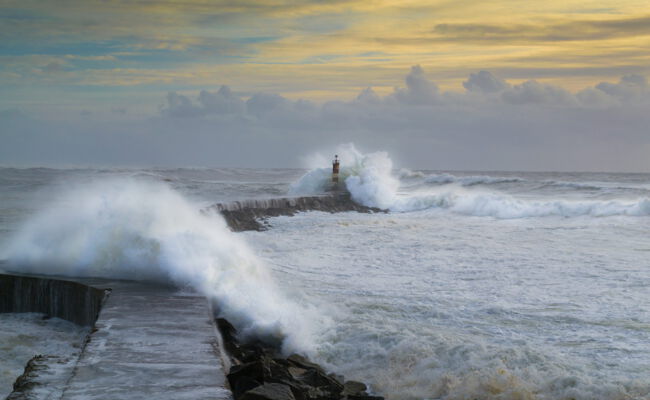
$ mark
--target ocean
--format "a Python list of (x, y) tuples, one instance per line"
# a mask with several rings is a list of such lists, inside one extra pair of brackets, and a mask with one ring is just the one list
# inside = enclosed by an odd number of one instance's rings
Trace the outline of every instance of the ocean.
[(341, 180), (357, 202), (391, 210), (376, 214), (311, 212), (269, 219), (269, 231), (231, 233), (220, 216), (199, 211), (214, 203), (246, 199), (322, 193), (328, 189), (330, 169), (327, 158), (312, 170), (91, 168), (0, 168), (0, 268), (27, 272), (167, 281), (196, 288), (218, 301), (225, 316), (237, 325), (243, 336), (270, 338), (282, 343), (283, 352), (301, 352), (347, 378), (367, 382), (374, 393), (393, 399), (650, 399), (650, 174), (415, 171), (394, 168), (387, 153), (364, 154), (343, 148)]

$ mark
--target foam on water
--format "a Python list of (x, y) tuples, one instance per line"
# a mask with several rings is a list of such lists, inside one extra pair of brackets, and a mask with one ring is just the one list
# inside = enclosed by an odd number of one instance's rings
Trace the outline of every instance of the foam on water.
[[(427, 209), (440, 209), (463, 215), (486, 216), (504, 219), (555, 216), (567, 217), (588, 216), (598, 217), (622, 215), (627, 216), (650, 216), (650, 197), (644, 196), (603, 199), (571, 199), (566, 197), (552, 198), (519, 198), (507, 193), (489, 188), (490, 185), (527, 183), (526, 179), (518, 177), (464, 176), (459, 177), (449, 174), (434, 174), (426, 177), (419, 173), (402, 169), (399, 174), (404, 179), (422, 178), (425, 185), (433, 183), (439, 186), (433, 188), (425, 186), (400, 193), (400, 181), (393, 175), (392, 162), (385, 152), (366, 154), (360, 152), (351, 144), (339, 147), (338, 152), (342, 160), (340, 178), (356, 202), (368, 206), (382, 208), (397, 212), (406, 212)], [(331, 170), (327, 168), (317, 168), (312, 170), (291, 186), (291, 193), (296, 194), (313, 194), (326, 192), (331, 186)], [(581, 189), (595, 187), (579, 183), (553, 181), (553, 186), (570, 187)], [(543, 181), (542, 185), (550, 185), (549, 181)]]
[(51, 367), (56, 368), (58, 364), (62, 364), (64, 359), (71, 359), (78, 356), (84, 338), (88, 331), (88, 327), (81, 327), (65, 320), (54, 318), (44, 320), (42, 314), (32, 313), (24, 313), (16, 314), (0, 314), (0, 398), (6, 397), (12, 391), (12, 385), (17, 377), (21, 375), (28, 360), (37, 355), (55, 356), (60, 358), (59, 362)]
[(444, 184), (456, 183), (465, 186), (486, 185), (493, 184), (506, 183), (521, 182), (525, 180), (515, 177), (495, 177), (480, 175), (482, 176), (465, 176), (459, 177), (449, 174), (435, 174), (437, 175), (432, 175), (425, 178), (425, 183)]
[[(371, 383), (372, 389), (391, 399), (485, 399), (518, 400), (593, 399), (614, 400), (650, 398), (650, 357), (647, 289), (650, 279), (644, 255), (632, 249), (642, 246), (643, 237), (629, 236), (638, 229), (641, 236), (649, 232), (641, 220), (587, 218), (512, 220), (477, 219), (428, 211), (376, 215), (371, 218), (356, 214), (336, 215), (313, 213), (272, 219), (273, 231), (245, 233), (288, 285), (306, 286), (314, 295), (340, 305), (334, 325), (322, 332), (318, 342), (318, 359), (348, 377)], [(611, 239), (625, 235), (618, 243)]]
[[(579, 174), (395, 172), (386, 153), (363, 154), (349, 144), (338, 151), (343, 161), (341, 177), (357, 202), (393, 209), (390, 214), (331, 214), (314, 212), (270, 219), (271, 231), (231, 234), (219, 216), (199, 214), (201, 206), (223, 200), (215, 197), (224, 186), (209, 183), (222, 178), (223, 171), (202, 171), (201, 180), (178, 173), (171, 185), (184, 194), (148, 179), (169, 179), (168, 171), (160, 177), (109, 180), (70, 189), (66, 182), (64, 195), (56, 196), (16, 232), (4, 255), (35, 272), (79, 274), (168, 281), (195, 286), (224, 305), (229, 318), (248, 328), (248, 334), (289, 335), (285, 347), (306, 348), (316, 360), (348, 378), (368, 382), (375, 391), (389, 399), (608, 400), (650, 399), (650, 303), (649, 224), (648, 175), (604, 176)], [(329, 157), (291, 186), (294, 194), (322, 193), (330, 187)], [(254, 181), (261, 190), (288, 186), (300, 172), (267, 176), (269, 184), (245, 171), (237, 171), (235, 181)], [(242, 185), (229, 191), (227, 198), (243, 199), (251, 192)], [(186, 199), (187, 193), (200, 199), (200, 205)], [(296, 287), (309, 295), (293, 293)]]
[(54, 197), (42, 210), (25, 222), (5, 248), (0, 256), (7, 259), (10, 265), (24, 272), (76, 276), (88, 276), (140, 280), (151, 280), (191, 286), (217, 301), (221, 312), (239, 328), (244, 336), (256, 336), (275, 341), (282, 341), (286, 351), (310, 351), (312, 330), (320, 325), (308, 316), (313, 314), (307, 305), (299, 305), (277, 289), (268, 269), (251, 251), (243, 239), (229, 231), (220, 215), (202, 215), (199, 208), (164, 183), (132, 178), (110, 178), (69, 188)]
[[(389, 208), (396, 200), (396, 194), (399, 187), (399, 180), (392, 175), (392, 162), (385, 151), (368, 154), (363, 154), (357, 150), (353, 144), (340, 145), (337, 152), (341, 160), (339, 179), (344, 182), (347, 189), (356, 202), (370, 207)], [(296, 195), (303, 195), (324, 193), (331, 188), (331, 168), (314, 168), (290, 187), (290, 193)]]
[(557, 199), (519, 199), (511, 195), (496, 192), (482, 191), (469, 191), (459, 188), (455, 189), (409, 196), (397, 199), (390, 207), (392, 211), (411, 211), (434, 208), (443, 209), (459, 214), (477, 216), (487, 216), (504, 219), (555, 216), (569, 217), (586, 216), (600, 217), (621, 215), (626, 216), (650, 216), (650, 198), (642, 198), (630, 200), (579, 200)]

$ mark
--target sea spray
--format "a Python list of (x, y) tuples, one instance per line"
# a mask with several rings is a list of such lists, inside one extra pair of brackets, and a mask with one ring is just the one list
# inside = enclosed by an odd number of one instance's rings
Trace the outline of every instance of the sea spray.
[[(272, 231), (245, 233), (257, 247), (276, 270), (288, 276), (280, 284), (306, 286), (324, 302), (338, 303), (342, 311), (335, 315), (336, 323), (318, 339), (319, 361), (338, 373), (370, 384), (373, 390), (391, 400), (439, 399), (450, 400), (473, 399), (510, 400), (598, 399), (613, 400), (650, 398), (650, 387), (647, 379), (648, 357), (647, 287), (648, 283), (647, 252), (635, 248), (647, 248), (647, 225), (639, 218), (540, 218), (512, 221), (489, 218), (468, 218), (458, 213), (426, 211), (375, 215), (312, 213), (274, 219)], [(629, 228), (622, 239), (622, 225)]]
[(563, 217), (574, 217), (587, 216), (596, 217), (619, 216), (630, 216), (635, 217), (650, 216), (650, 198), (606, 200), (576, 200), (552, 198), (548, 199), (521, 199), (504, 193), (481, 190), (469, 190), (462, 188), (433, 190), (399, 198), (389, 209), (404, 212), (429, 209), (437, 209), (450, 211), (456, 214), (475, 216), (492, 217), (500, 219), (509, 219), (558, 216)]
[(298, 305), (278, 290), (268, 269), (251, 251), (243, 239), (229, 231), (220, 215), (203, 215), (195, 205), (163, 183), (131, 178), (113, 178), (69, 188), (66, 192), (54, 197), (50, 204), (27, 221), (8, 244), (1, 257), (7, 259), (12, 268), (25, 272), (74, 276), (86, 276), (169, 282), (182, 286), (188, 285), (217, 301), (222, 314), (237, 326), (244, 337), (255, 337), (283, 342), (284, 351), (310, 352), (312, 331), (318, 323), (308, 317), (317, 314), (306, 305)]
[[(340, 174), (340, 180), (344, 182), (354, 201), (369, 207), (388, 208), (394, 203), (399, 183), (398, 179), (392, 176), (392, 162), (386, 152), (379, 152), (364, 154), (357, 150), (352, 143), (338, 146), (337, 151), (341, 161)], [(331, 168), (314, 168), (290, 187), (290, 193), (296, 195), (326, 193), (331, 186)], [(317, 156), (321, 160), (325, 158)]]
[[(422, 178), (424, 186), (417, 189), (410, 182), (408, 194), (400, 193), (400, 181), (393, 173), (393, 164), (387, 153), (379, 152), (364, 154), (357, 150), (353, 144), (341, 145), (337, 150), (341, 160), (341, 170), (340, 177), (353, 200), (362, 205), (387, 209), (394, 212), (408, 212), (429, 209), (445, 210), (457, 214), (508, 219), (555, 216), (566, 217), (591, 216), (595, 217), (618, 216), (650, 216), (650, 198), (642, 197), (611, 199), (576, 200), (568, 198), (520, 198), (486, 186), (495, 185), (527, 183), (527, 180), (519, 177), (457, 176), (445, 173), (426, 176), (407, 170), (400, 170), (398, 175), (405, 180), (416, 178)], [(314, 168), (290, 186), (290, 194), (299, 195), (325, 193), (331, 188), (331, 168)], [(319, 156), (315, 159), (322, 161), (325, 157)]]

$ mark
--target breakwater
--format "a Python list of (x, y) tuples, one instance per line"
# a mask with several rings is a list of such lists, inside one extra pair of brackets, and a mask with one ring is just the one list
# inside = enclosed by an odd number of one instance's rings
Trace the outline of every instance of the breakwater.
[(258, 341), (243, 343), (238, 339), (236, 328), (226, 320), (222, 318), (216, 318), (216, 323), (221, 335), (223, 346), (229, 356), (230, 366), (227, 376), (234, 400), (384, 400), (384, 397), (369, 395), (367, 386), (363, 383), (355, 381), (346, 381), (343, 376), (327, 372), (319, 365), (298, 354), (294, 354), (283, 358), (275, 345)]
[(299, 212), (314, 211), (322, 211), (331, 213), (353, 211), (365, 213), (387, 212), (378, 208), (359, 205), (352, 200), (348, 192), (344, 193), (336, 193), (318, 196), (278, 198), (248, 200), (225, 203), (217, 203), (203, 210), (205, 212), (215, 211), (220, 213), (225, 219), (231, 230), (236, 232), (252, 230), (261, 231), (268, 229), (269, 224), (266, 218), (280, 216), (292, 216)]
[(106, 295), (107, 291), (89, 286), (76, 282), (47, 278), (5, 274), (0, 274), (0, 313), (12, 313), (31, 312), (42, 313), (49, 317), (55, 317), (67, 320), (83, 326), (93, 326), (98, 316), (102, 302)]
[[(96, 398), (133, 399), (151, 398), (164, 399), (227, 399), (231, 398), (222, 369), (223, 361), (220, 350), (219, 339), (209, 302), (204, 296), (189, 289), (144, 282), (89, 278), (80, 278), (75, 282), (40, 277), (0, 274), (0, 302), (2, 312), (39, 312), (51, 317), (65, 318), (80, 324), (92, 326), (78, 354), (70, 356), (47, 354), (36, 355), (28, 361), (23, 373), (14, 383), (9, 400), (35, 400), (56, 398), (64, 400)], [(110, 287), (110, 296), (105, 296), (107, 292), (96, 287)]]

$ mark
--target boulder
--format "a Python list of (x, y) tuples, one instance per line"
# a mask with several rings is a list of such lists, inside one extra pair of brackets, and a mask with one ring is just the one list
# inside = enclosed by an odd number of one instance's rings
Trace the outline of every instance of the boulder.
[(304, 357), (295, 353), (287, 357), (287, 362), (288, 361), (295, 366), (305, 369), (316, 369), (324, 372), (322, 368), (317, 364), (311, 362)]
[(242, 400), (296, 400), (290, 387), (287, 385), (276, 383), (266, 383), (266, 384), (259, 386), (244, 393), (240, 398)]
[(237, 387), (239, 381), (245, 378), (246, 380), (251, 379), (260, 382), (264, 382), (265, 378), (266, 377), (270, 376), (270, 372), (266, 366), (260, 361), (257, 361), (249, 363), (233, 366), (227, 376), (227, 378), (231, 388)]
[(366, 391), (368, 387), (363, 383), (355, 381), (346, 381), (343, 387), (342, 395), (347, 396), (358, 396), (367, 395)]
[(232, 392), (235, 399), (239, 399), (243, 394), (250, 390), (262, 385), (260, 381), (254, 379), (248, 376), (240, 376), (231, 387)]

